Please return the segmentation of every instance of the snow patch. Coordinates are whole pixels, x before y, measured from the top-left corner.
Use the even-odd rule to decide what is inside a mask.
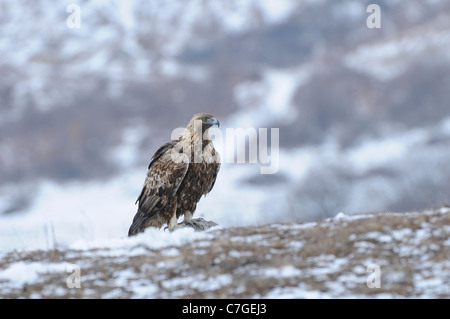
[[[360,46],[356,50],[345,57],[344,62],[349,68],[368,74],[381,81],[388,81],[402,74],[408,67],[409,63],[414,63],[414,58],[431,50],[438,50],[446,53],[450,47],[450,31],[445,29],[441,30],[429,30],[422,27],[418,27],[407,36],[389,41],[385,41],[373,44]]]
[[[61,272],[63,280],[68,276],[66,272],[67,266],[71,263],[54,263],[28,262],[21,261],[10,265],[9,267],[0,271],[0,281],[4,280],[8,282],[9,286],[18,288],[23,286],[28,283],[32,283],[39,282],[42,274],[53,272]]]

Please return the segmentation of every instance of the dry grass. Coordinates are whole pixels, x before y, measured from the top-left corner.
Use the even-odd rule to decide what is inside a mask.
[[[18,287],[0,278],[0,296],[10,298],[119,298],[142,297],[169,298],[246,298],[272,297],[276,291],[280,296],[309,297],[427,297],[449,298],[450,263],[448,259],[450,255],[450,210],[443,209],[401,214],[361,214],[356,218],[330,219],[311,224],[295,223],[221,229],[209,232],[209,236],[191,241],[181,247],[171,246],[155,250],[145,243],[134,246],[131,250],[140,253],[119,254],[111,249],[71,250],[57,249],[50,251],[12,252],[4,256],[0,264],[0,273],[17,262],[58,264],[75,263],[81,266],[81,288],[68,289],[66,285],[67,273],[50,269],[40,274],[38,279]],[[366,281],[370,273],[365,270],[370,263],[379,264],[381,271],[381,288],[367,288]]]

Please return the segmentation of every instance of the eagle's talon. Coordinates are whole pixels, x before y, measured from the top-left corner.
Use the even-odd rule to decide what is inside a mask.
[[[203,225],[199,223],[195,223],[194,225],[194,229],[197,231],[204,231],[205,229],[204,225]]]
[[[190,222],[183,222],[182,224],[189,227],[195,228],[195,227],[194,223]]]
[[[180,227],[174,227],[172,228],[168,226],[167,225],[164,229],[164,231],[169,230],[167,231],[172,232],[178,228]]]

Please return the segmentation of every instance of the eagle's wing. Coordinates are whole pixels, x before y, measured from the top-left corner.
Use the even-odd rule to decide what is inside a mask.
[[[129,230],[129,235],[133,235],[145,229],[145,225],[150,219],[155,217],[167,204],[173,197],[176,193],[182,181],[185,176],[190,163],[186,160],[180,160],[180,158],[175,158],[172,156],[183,155],[172,151],[176,145],[175,140],[160,147],[153,157],[148,169],[147,176],[142,190],[136,202],[138,205],[138,210],[133,220],[133,222]]]
[[[210,177],[207,182],[207,186],[205,187],[206,191],[204,194],[205,195],[209,193],[212,189],[213,188],[220,168],[220,163],[216,163],[218,164],[214,164],[211,168],[210,175],[211,173]]]

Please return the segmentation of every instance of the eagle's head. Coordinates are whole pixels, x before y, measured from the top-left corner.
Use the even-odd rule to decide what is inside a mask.
[[[193,116],[190,121],[187,127],[191,126],[192,127],[201,121],[202,126],[202,130],[203,132],[209,128],[214,125],[220,126],[220,122],[212,115],[207,113],[198,113]]]
[[[214,125],[220,126],[220,122],[212,115],[207,113],[198,113],[193,116],[189,122],[187,126],[179,136],[179,140],[190,140],[194,139],[205,140],[210,140],[207,130]]]

